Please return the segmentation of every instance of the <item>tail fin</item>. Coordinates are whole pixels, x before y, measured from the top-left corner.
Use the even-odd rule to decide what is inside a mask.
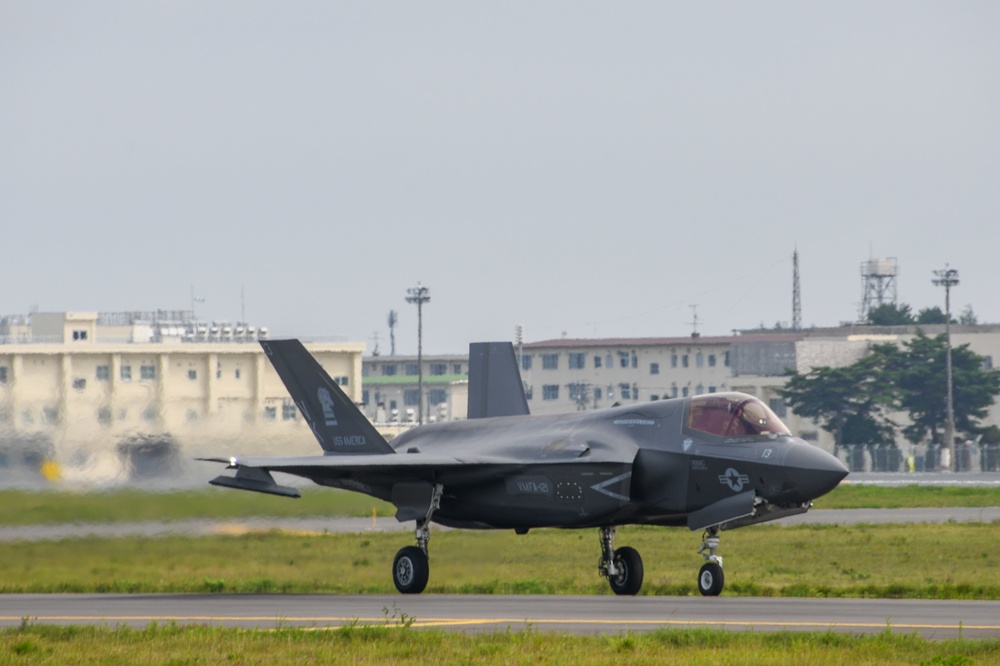
[[[508,342],[470,343],[469,366],[469,389],[467,418],[471,419],[501,416],[526,415],[530,412],[525,398],[524,390],[512,344]]]
[[[336,454],[363,454],[394,453],[394,451],[368,420],[297,339],[260,341],[263,349],[324,451]]]

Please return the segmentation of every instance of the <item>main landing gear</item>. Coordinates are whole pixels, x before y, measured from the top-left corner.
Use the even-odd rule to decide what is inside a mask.
[[[394,559],[392,572],[393,576],[393,581],[398,591],[405,594],[418,594],[425,589],[429,576],[429,567],[428,546],[430,535],[429,526],[431,518],[435,510],[439,508],[443,488],[442,484],[435,484],[429,507],[424,518],[417,520],[415,535],[417,542],[417,546],[408,546],[399,550]]]
[[[614,550],[613,544],[616,531],[616,527],[601,527],[600,532],[600,538],[602,553],[598,568],[600,575],[607,577],[612,590],[619,595],[636,595],[641,588],[643,580],[643,567],[642,560],[638,552],[630,547],[624,547]]]
[[[702,545],[698,552],[706,561],[701,567],[698,577],[698,584],[699,592],[704,596],[718,596],[722,591],[724,584],[724,575],[722,565],[722,557],[717,555],[717,551],[719,544],[719,529],[716,525],[707,529],[703,535]]]

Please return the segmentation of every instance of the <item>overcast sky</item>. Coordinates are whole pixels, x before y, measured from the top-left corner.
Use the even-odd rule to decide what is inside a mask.
[[[899,258],[898,297],[916,310],[945,301],[931,274],[947,262],[961,271],[952,309],[971,304],[981,321],[1000,322],[1000,2],[431,2],[66,2],[0,0],[0,221],[2,252],[0,315],[40,311],[190,309],[192,285],[205,319],[239,320],[243,287],[246,318],[280,335],[339,336],[371,344],[376,330],[388,352],[387,312],[398,310],[397,352],[416,352],[416,307],[405,302],[406,289],[422,281],[433,298],[424,308],[425,353],[463,352],[470,341],[512,339],[519,323],[527,338],[687,335],[696,303],[701,332],[709,336],[791,319],[793,249],[799,248],[803,323],[822,326],[856,318],[861,294],[860,263],[871,256]]]

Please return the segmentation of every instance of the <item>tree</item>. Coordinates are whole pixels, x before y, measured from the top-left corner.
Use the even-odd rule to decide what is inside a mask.
[[[858,443],[873,444],[894,442],[895,426],[886,416],[886,408],[893,403],[891,388],[883,379],[874,357],[866,357],[849,366],[836,368],[824,366],[814,368],[805,374],[793,373],[780,394],[797,414],[817,420],[824,429],[833,434],[837,445]]]
[[[942,443],[946,413],[946,338],[944,334],[931,338],[918,329],[915,339],[903,344],[901,349],[889,344],[873,347],[873,356],[880,357],[877,364],[885,370],[886,377],[895,387],[895,405],[908,413],[911,424],[903,428],[903,433],[910,442],[918,443],[927,439]],[[1000,391],[1000,371],[984,369],[984,358],[970,350],[969,344],[952,348],[953,404],[956,430],[970,436],[982,431],[979,421],[984,418]]]
[[[946,316],[939,306],[935,306],[921,309],[916,316],[915,323],[922,325],[935,324],[942,324],[946,323]]]
[[[978,325],[978,319],[973,310],[971,305],[966,305],[960,316],[959,322],[964,325]]]
[[[905,304],[884,303],[868,311],[867,320],[868,325],[883,326],[904,325],[913,323],[914,319],[909,305]]]

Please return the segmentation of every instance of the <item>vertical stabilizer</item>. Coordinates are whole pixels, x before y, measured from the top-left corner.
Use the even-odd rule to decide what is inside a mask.
[[[522,382],[512,344],[508,342],[483,342],[470,344],[468,414],[468,419],[504,416],[525,415],[529,413]]]
[[[395,452],[364,415],[299,341],[293,340],[261,341],[261,345],[303,417],[309,425],[324,451],[331,454],[374,454]]]

